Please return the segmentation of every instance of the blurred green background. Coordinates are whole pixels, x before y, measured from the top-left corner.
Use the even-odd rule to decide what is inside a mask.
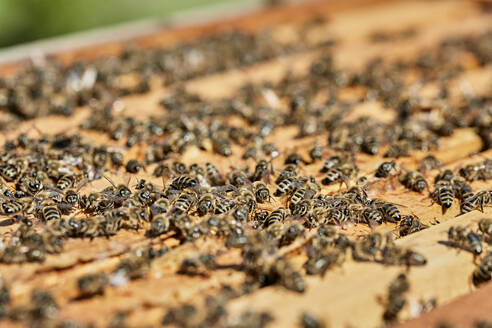
[[[179,11],[206,7],[210,5],[223,4],[231,5],[258,2],[257,0],[133,0],[0,0],[0,47],[4,47],[31,41],[60,35],[73,32],[77,32],[104,26],[120,23],[129,22],[146,18],[165,18]]]

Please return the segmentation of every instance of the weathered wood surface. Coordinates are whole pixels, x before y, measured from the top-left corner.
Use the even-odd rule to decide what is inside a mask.
[[[106,325],[111,315],[118,311],[130,311],[129,323],[138,326],[158,324],[167,308],[180,303],[192,301],[198,302],[224,284],[234,285],[243,282],[244,274],[232,269],[220,269],[207,278],[176,275],[177,264],[189,254],[198,250],[224,254],[217,259],[223,265],[240,263],[240,252],[228,250],[211,240],[201,240],[195,245],[180,245],[170,236],[154,239],[151,243],[168,245],[172,250],[162,258],[154,261],[148,277],[117,288],[108,288],[104,296],[74,302],[76,279],[83,275],[95,271],[110,272],[124,253],[149,242],[142,232],[122,231],[110,239],[69,240],[62,255],[49,256],[43,264],[0,265],[0,271],[5,279],[12,283],[13,302],[19,304],[28,299],[33,288],[40,287],[52,291],[61,306],[60,317],[95,323],[98,327]],[[137,41],[144,46],[169,45],[225,28],[233,27],[254,31],[271,25],[278,40],[287,40],[303,20],[315,13],[329,18],[326,24],[311,32],[308,38],[314,42],[340,40],[333,51],[337,65],[347,69],[361,67],[377,54],[386,59],[416,56],[420,50],[433,45],[447,36],[480,32],[492,27],[492,16],[479,10],[473,2],[438,1],[434,2],[413,2],[356,1],[351,5],[334,2],[304,5],[299,8],[277,9],[227,22],[220,22],[206,26],[182,28],[143,37]],[[287,327],[296,325],[301,312],[308,311],[323,319],[333,327],[347,326],[377,326],[381,321],[382,306],[376,300],[385,293],[389,281],[405,269],[349,261],[343,266],[327,273],[324,278],[306,277],[308,289],[302,296],[277,287],[268,287],[232,302],[227,308],[232,312],[248,309],[270,310],[276,320],[275,326]],[[473,256],[438,243],[446,238],[446,230],[453,224],[468,224],[492,213],[488,208],[484,214],[477,212],[454,218],[460,212],[456,203],[443,215],[439,205],[430,203],[428,195],[407,191],[393,178],[375,184],[372,191],[377,196],[402,205],[401,212],[417,214],[425,224],[442,223],[396,241],[399,245],[412,248],[426,255],[429,262],[425,267],[409,269],[411,285],[410,298],[415,301],[435,297],[440,305],[472,291],[469,278],[473,268]],[[304,74],[320,50],[310,50],[260,63],[253,66],[186,81],[185,86],[207,99],[229,96],[244,83],[280,79],[289,69],[296,74]],[[471,130],[464,128],[451,137],[443,139],[435,154],[447,167],[455,169],[467,163],[482,161],[484,157],[492,157],[491,151],[467,158],[482,148],[481,139]],[[33,124],[42,132],[54,134],[63,131],[76,131],[81,121],[89,115],[89,109],[80,108],[72,118],[48,117],[22,123],[18,130],[3,136],[1,142],[17,133],[28,131],[34,135]],[[164,87],[156,80],[149,94],[124,97],[125,114],[143,116],[160,111],[158,100],[174,86]],[[276,130],[267,140],[277,144],[282,152],[273,164],[280,166],[286,154],[295,150],[300,152],[315,139],[325,140],[327,135],[320,135],[315,138],[294,139],[297,129],[287,127]],[[479,95],[489,93],[492,82],[492,68],[478,71],[471,62],[450,92],[457,100],[460,96],[459,81],[466,80]],[[186,163],[214,161],[222,170],[238,164],[239,152],[226,159],[192,147],[180,159]],[[59,55],[66,63],[82,58],[90,60],[98,56],[122,51],[122,42],[90,48],[63,53]],[[373,45],[367,38],[372,32],[382,30],[397,31],[415,26],[418,33],[413,39]],[[348,114],[355,118],[361,115],[372,115],[383,121],[392,122],[392,113],[378,103],[366,102]],[[372,173],[382,160],[382,156],[359,155],[356,160],[362,174]],[[417,152],[397,161],[406,168],[415,169],[426,153]],[[348,235],[359,236],[372,231],[368,226],[354,225],[345,228]],[[96,133],[83,131],[83,135],[95,142],[119,145]],[[97,190],[109,184],[105,179],[86,185],[82,191]],[[144,178],[157,184],[162,182],[150,176],[153,166],[131,179]],[[108,175],[115,183],[126,183],[129,174],[119,173]],[[423,96],[431,97],[437,90],[435,85],[426,85],[420,90]],[[295,249],[289,256],[299,266],[306,256]],[[303,168],[305,173],[318,175],[319,164]],[[490,183],[476,182],[471,185],[476,189],[490,188]],[[377,229],[390,231],[396,228],[394,224],[384,224]],[[15,64],[2,68],[6,75],[16,70]],[[407,307],[402,317],[409,318],[413,315]],[[430,182],[438,172],[433,170],[427,177]],[[126,159],[135,157],[135,151],[125,154]],[[12,227],[0,227],[0,232],[7,233]],[[356,97],[354,90],[347,90],[348,97]],[[246,161],[244,165],[252,166],[254,161]],[[325,192],[339,189],[329,187]]]

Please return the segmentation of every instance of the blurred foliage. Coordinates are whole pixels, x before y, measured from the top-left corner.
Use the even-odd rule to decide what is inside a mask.
[[[12,45],[73,32],[77,32],[99,27],[146,18],[164,18],[177,11],[191,9],[219,3],[238,3],[251,2],[255,0],[128,0],[0,0],[0,47]]]

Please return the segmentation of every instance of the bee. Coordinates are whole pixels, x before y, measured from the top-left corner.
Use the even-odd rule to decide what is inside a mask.
[[[77,178],[73,175],[69,174],[65,174],[67,175],[64,175],[57,181],[56,186],[59,190],[63,190],[74,187],[77,181]]]
[[[325,326],[325,324],[317,319],[311,315],[306,313],[303,313],[300,320],[300,326],[303,328],[324,328]]]
[[[296,153],[290,153],[286,158],[284,162],[285,165],[292,164],[296,165],[297,166],[302,162],[303,162],[302,158]]]
[[[38,289],[34,289],[31,296],[31,314],[33,317],[33,321],[40,321],[44,319],[56,317],[55,316],[58,310],[58,306],[55,300],[51,294],[47,292]]]
[[[296,215],[302,217],[308,214],[311,210],[313,206],[312,201],[308,199],[304,199],[297,204],[292,212],[293,215]]]
[[[139,203],[143,206],[148,206],[152,204],[155,200],[154,200],[150,191],[146,190],[141,190],[134,195],[134,196]]]
[[[451,244],[462,249],[469,251],[477,255],[482,254],[482,241],[480,236],[474,232],[464,227],[454,226],[449,228],[448,233],[448,239]]]
[[[174,203],[173,210],[171,211],[175,212],[182,213],[187,213],[192,206],[196,203],[197,199],[196,193],[195,193],[190,190],[186,190],[180,194]]]
[[[212,141],[213,151],[218,154],[228,157],[232,154],[232,151],[230,143],[227,139],[221,138],[213,138]]]
[[[122,259],[118,265],[113,271],[110,278],[110,282],[112,280],[118,281],[117,277],[133,280],[143,278],[148,272],[150,268],[151,259],[146,251],[138,250],[133,252],[128,258]]]
[[[43,242],[43,246],[46,252],[50,254],[57,254],[62,252],[63,248],[63,241],[61,237],[56,235],[49,231],[42,231],[41,235]]]
[[[257,206],[256,196],[250,190],[246,189],[241,189],[239,194],[236,198],[236,203],[240,205],[244,205],[247,206],[248,212],[249,213],[251,213]]]
[[[296,165],[292,164],[288,164],[287,166],[286,164],[284,168],[281,172],[278,177],[275,181],[276,184],[278,184],[284,180],[288,178],[293,178],[297,176],[298,172],[298,168]]]
[[[137,160],[133,159],[131,160],[129,160],[126,165],[125,168],[128,173],[132,173],[134,174],[139,172],[142,167],[142,165]]]
[[[309,151],[309,155],[311,159],[311,163],[313,163],[322,158],[323,153],[323,149],[317,142]]]
[[[359,169],[355,166],[350,164],[346,164],[339,167],[331,169],[326,173],[326,177],[322,179],[321,183],[324,185],[329,185],[340,181],[344,182],[348,185],[347,181],[356,176]]]
[[[229,212],[235,206],[235,202],[231,200],[225,199],[220,199],[216,198],[215,203],[215,214],[221,214]]]
[[[110,153],[110,159],[111,163],[114,168],[118,168],[124,165],[124,158],[122,153],[118,151],[113,151],[111,152]]]
[[[327,270],[331,268],[335,265],[341,265],[345,260],[345,250],[334,246],[325,247],[320,251],[316,252],[316,254],[310,255],[308,259],[303,266],[306,270],[306,273],[310,275],[319,275],[324,276]]]
[[[251,178],[252,181],[256,181],[263,180],[268,183],[271,174],[272,176],[274,172],[272,163],[265,160],[261,160],[259,161],[258,161],[255,167],[255,170]]]
[[[397,158],[405,156],[409,156],[411,151],[413,147],[412,147],[411,143],[406,140],[403,140],[391,145],[383,156],[386,158]]]
[[[380,210],[383,215],[385,220],[391,222],[397,222],[401,220],[401,214],[397,207],[393,204],[385,201],[381,199],[375,199],[371,201],[371,205],[375,207]]]
[[[481,261],[481,262],[472,273],[472,277],[473,283],[477,286],[483,283],[490,281],[492,276],[492,253],[490,252],[485,255]]]
[[[362,240],[355,242],[352,246],[352,256],[354,260],[359,261],[375,261],[385,242],[390,242],[388,236],[385,236],[379,233],[373,233],[363,237]]]
[[[150,230],[147,232],[148,236],[152,237],[156,237],[160,235],[164,234],[170,231],[171,227],[171,221],[169,217],[163,213],[155,216],[152,221],[151,224]]]
[[[430,194],[431,198],[435,200],[442,206],[443,210],[444,211],[450,208],[452,205],[454,198],[454,193],[451,185],[449,181],[443,180],[442,180],[437,182],[435,186],[435,190]]]
[[[385,322],[394,322],[397,318],[400,311],[402,310],[406,303],[406,300],[404,294],[408,291],[409,287],[409,283],[407,278],[405,274],[401,274],[389,285],[387,299],[385,303],[385,309],[383,313],[383,318]]]
[[[300,274],[291,265],[285,257],[281,256],[274,261],[272,266],[269,271],[269,276],[273,277],[278,277],[279,283],[285,288],[299,293],[303,293],[305,291],[306,287],[304,280]]]
[[[425,157],[424,157],[419,166],[418,171],[422,173],[423,173],[427,171],[437,169],[442,166],[442,162],[437,159],[434,155],[429,155]]]
[[[183,260],[177,273],[192,276],[200,275],[201,276],[208,276],[210,270],[214,270],[216,266],[216,260],[214,255],[208,254],[201,254],[196,257],[188,258]]]
[[[214,211],[214,200],[215,200],[214,196],[210,193],[207,193],[200,197],[200,198],[197,204],[197,211],[199,216],[203,216],[206,214]]]
[[[383,214],[377,209],[376,209],[368,207],[367,208],[363,208],[362,213],[362,215],[368,225],[369,223],[370,227],[373,223],[379,224],[382,224],[384,220]]]
[[[264,227],[266,228],[275,223],[278,222],[282,223],[283,222],[286,215],[286,210],[282,207],[279,208],[271,212],[266,218],[263,224]]]
[[[352,165],[354,162],[354,155],[351,153],[347,152],[343,152],[336,155],[330,157],[330,158],[326,159],[320,172],[325,173],[340,166],[348,164]]]
[[[295,178],[286,178],[280,182],[275,192],[274,191],[274,196],[279,197],[283,195],[287,195],[292,193],[299,185],[299,181]]]
[[[49,199],[45,200],[41,203],[41,213],[42,217],[46,222],[52,220],[60,220],[61,216],[61,214],[56,204],[53,200]]]
[[[261,211],[257,211],[254,216],[255,225],[255,229],[258,227],[263,226],[269,214],[268,211],[264,210],[259,210]]]
[[[172,188],[178,190],[183,190],[187,188],[194,188],[198,186],[198,181],[194,178],[185,175],[181,175],[173,180],[170,186]]]
[[[481,190],[476,193],[474,197],[474,200],[476,203],[477,208],[482,212],[483,212],[483,207],[492,205],[492,190]]]
[[[79,298],[88,298],[92,297],[96,295],[104,295],[104,290],[108,284],[108,278],[105,274],[101,273],[96,273],[94,274],[89,274],[82,277],[77,280],[77,284],[79,291]]]
[[[271,198],[270,192],[265,183],[261,181],[257,181],[253,183],[253,190],[255,197],[255,198],[258,203],[263,203],[270,200]]]
[[[407,215],[402,218],[398,227],[399,235],[401,237],[417,232],[426,228],[420,221],[418,217],[414,215]]]
[[[375,175],[375,177],[382,178],[384,178],[388,176],[392,170],[396,168],[396,162],[392,161],[388,162],[384,162],[380,164],[376,170]]]
[[[18,213],[24,210],[25,206],[22,202],[13,200],[6,200],[8,201],[3,200],[1,203],[2,214],[6,215],[10,215]]]
[[[482,218],[478,223],[479,231],[490,240],[491,237],[492,239],[492,219]]]
[[[422,255],[410,249],[405,249],[398,247],[393,244],[387,244],[382,251],[382,257],[379,261],[380,263],[388,265],[406,265],[407,267],[414,266],[421,266],[426,264],[427,262],[426,258]]]
[[[279,242],[279,246],[281,247],[289,245],[293,243],[296,239],[305,235],[305,228],[300,225],[296,224],[292,224],[285,228],[280,237]]]
[[[11,164],[6,164],[8,165],[1,165],[0,168],[0,175],[8,182],[12,182],[16,180],[17,180],[23,169],[19,166]]]
[[[476,209],[477,207],[477,199],[476,199],[472,189],[468,184],[463,184],[463,185],[459,187],[456,191],[456,195],[457,195],[461,202],[460,209],[460,214],[464,214],[472,211]]]
[[[33,195],[37,193],[43,189],[43,185],[41,181],[39,179],[30,177],[20,178],[18,188],[25,193],[29,195]]]
[[[225,181],[218,169],[217,170],[216,166],[211,163],[206,163],[206,175],[207,179],[212,186],[221,186],[225,184]]]
[[[249,179],[245,170],[234,170],[227,173],[227,179],[230,184],[238,188],[248,185]]]
[[[419,172],[408,172],[405,174],[400,175],[399,179],[402,184],[407,188],[409,189],[420,193],[421,192],[428,187],[427,181],[425,179]]]
[[[127,221],[127,225],[130,229],[134,229],[137,230],[140,228],[142,221],[147,222],[149,221],[148,213],[145,209],[138,207],[134,206],[136,207],[131,207],[127,209],[125,214],[124,217],[125,221]],[[175,206],[177,205],[176,203]]]
[[[482,178],[481,173],[481,168],[480,164],[469,164],[459,170],[459,174],[469,182],[478,180]]]

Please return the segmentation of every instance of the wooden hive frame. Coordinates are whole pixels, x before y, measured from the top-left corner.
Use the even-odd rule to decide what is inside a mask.
[[[240,253],[208,239],[182,245],[172,236],[162,236],[151,241],[155,245],[167,245],[172,251],[154,261],[146,279],[133,281],[122,287],[108,289],[103,296],[75,302],[77,279],[85,274],[96,271],[110,272],[127,252],[150,242],[141,232],[122,231],[110,239],[69,240],[62,254],[49,256],[45,262],[16,265],[0,264],[0,273],[10,284],[13,301],[17,304],[27,301],[33,288],[43,288],[52,292],[60,306],[59,318],[75,319],[101,326],[107,325],[109,318],[118,311],[129,311],[128,323],[133,326],[154,326],[159,324],[166,309],[185,302],[203,302],[205,295],[215,292],[224,284],[239,285],[244,279],[244,273],[228,268],[215,271],[210,277],[189,277],[176,274],[179,263],[192,253],[209,251],[218,255],[218,262],[226,268],[240,263]],[[410,58],[448,36],[479,33],[492,27],[492,14],[482,10],[477,2],[440,1],[431,2],[399,1],[395,2],[358,0],[349,2],[319,2],[266,10],[255,14],[198,26],[173,28],[137,38],[135,42],[142,46],[171,45],[219,31],[232,28],[255,32],[268,27],[279,42],[288,41],[312,14],[326,15],[327,21],[306,36],[315,44],[337,39],[340,43],[331,50],[338,66],[347,70],[360,68],[374,56],[380,55],[387,60],[398,58]],[[388,282],[406,269],[370,263],[347,261],[343,266],[330,271],[323,277],[306,277],[307,291],[300,295],[276,286],[271,286],[232,301],[227,308],[232,314],[247,309],[268,310],[275,319],[274,325],[280,327],[295,326],[302,312],[308,311],[335,327],[352,326],[376,326],[381,323],[382,307],[376,300],[385,293]],[[440,306],[474,290],[469,280],[474,267],[472,254],[440,245],[451,225],[472,223],[492,213],[487,207],[484,214],[476,211],[457,217],[460,206],[454,205],[443,215],[439,205],[431,203],[427,195],[408,191],[400,185],[376,182],[370,190],[378,197],[403,205],[401,211],[406,214],[416,213],[429,228],[395,241],[399,245],[411,248],[426,255],[428,262],[426,266],[407,270],[411,286],[409,298],[415,301],[434,297]],[[317,47],[245,67],[207,76],[199,77],[183,82],[187,89],[211,100],[231,95],[245,82],[278,81],[289,70],[295,74],[304,74],[324,47]],[[470,129],[460,129],[451,137],[443,138],[438,150],[431,152],[449,168],[453,169],[491,157],[491,150],[469,157],[482,149],[482,140]],[[491,289],[491,284],[465,298],[436,309],[418,321],[410,321],[402,326],[421,326],[447,319],[447,311],[459,310],[452,320],[458,323],[468,324],[475,319],[492,319],[490,308],[492,301],[482,295]],[[21,132],[38,133],[32,130],[33,123],[41,132],[53,134],[64,131],[78,131],[78,126],[90,113],[89,108],[79,108],[73,117],[47,117],[24,122],[14,131],[2,136],[1,143]],[[126,107],[125,114],[142,117],[160,111],[158,103],[161,97],[174,89],[173,85],[163,87],[161,81],[153,81],[151,91],[145,94],[122,97]],[[288,153],[296,151],[307,157],[306,146],[317,140],[326,140],[327,135],[296,139],[297,129],[282,126],[266,139],[278,145],[281,155],[272,162],[279,168]],[[472,63],[467,63],[466,71],[455,80],[451,89],[451,99],[461,98],[459,83],[468,82],[477,94],[491,94],[492,68],[479,69]],[[118,53],[123,49],[123,41],[56,54],[65,63]],[[191,147],[180,159],[185,163],[214,161],[223,171],[241,160],[239,150],[227,158]],[[382,121],[391,122],[395,113],[374,102],[364,102],[350,112],[350,119],[369,114]],[[368,36],[377,31],[399,31],[415,27],[419,33],[409,41],[400,39],[390,43],[370,43]],[[381,155],[370,156],[361,154],[355,158],[362,174],[370,174],[383,160]],[[414,152],[411,156],[398,159],[398,163],[408,169],[415,169],[426,153]],[[296,266],[301,266],[306,257],[298,244],[284,251]],[[97,132],[79,131],[82,135],[96,143],[115,143]],[[357,237],[372,231],[366,225],[353,225],[343,232]],[[84,187],[82,191],[98,190],[110,184],[102,178]],[[161,180],[151,176],[153,166],[136,176],[161,185]],[[420,88],[421,96],[430,98],[438,89],[432,84]],[[13,74],[18,68],[18,63],[0,66],[3,75]],[[116,183],[126,183],[127,174],[107,174]],[[320,166],[316,165],[302,167],[305,173],[317,176]],[[474,189],[490,188],[490,182],[473,182]],[[473,319],[462,313],[461,304],[468,309],[475,308]],[[376,229],[391,232],[396,225],[387,223]],[[408,319],[414,315],[407,307],[399,318]],[[137,156],[139,152],[133,149],[124,155],[126,160]],[[430,182],[439,171],[430,171],[426,176]],[[357,97],[356,90],[347,90],[347,97]],[[0,233],[8,233],[13,227],[0,227]],[[12,322],[1,322],[6,326],[18,326]],[[338,190],[329,186],[324,192]],[[249,161],[244,164],[252,167],[255,162]]]

